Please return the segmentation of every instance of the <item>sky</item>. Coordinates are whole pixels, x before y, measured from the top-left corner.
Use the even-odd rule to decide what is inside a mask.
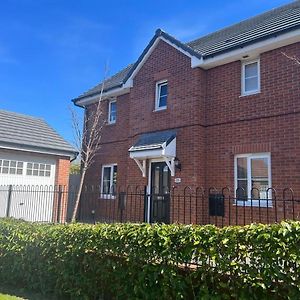
[[[43,118],[69,142],[73,143],[73,135],[70,108],[72,104],[71,100],[101,81],[104,75],[105,65],[108,65],[108,74],[111,75],[137,59],[159,27],[183,42],[187,42],[217,30],[292,1],[280,0],[238,0],[224,1],[174,0],[170,1],[132,0],[123,1],[83,0],[0,0],[0,108]]]

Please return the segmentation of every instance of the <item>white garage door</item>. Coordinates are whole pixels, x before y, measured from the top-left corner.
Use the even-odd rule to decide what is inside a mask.
[[[39,156],[34,154],[24,154],[0,152],[0,217],[4,217],[8,216],[29,221],[33,221],[48,222],[52,221],[54,192],[56,160],[50,157]],[[13,186],[10,193],[9,186]]]

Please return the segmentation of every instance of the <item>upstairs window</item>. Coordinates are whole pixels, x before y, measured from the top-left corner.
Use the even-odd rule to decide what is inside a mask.
[[[105,198],[114,197],[115,193],[116,193],[117,173],[117,165],[115,164],[111,164],[113,165],[103,165],[102,168],[102,172],[101,191],[101,196],[103,196]]]
[[[166,109],[167,107],[168,88],[168,82],[166,81],[161,81],[156,83],[156,97],[155,110],[159,110]]]
[[[260,67],[259,60],[254,60],[256,61],[247,62],[242,64],[242,95],[248,95],[260,92]]]
[[[108,122],[109,124],[113,124],[116,123],[116,117],[117,111],[116,100],[113,100],[109,101],[108,118]]]

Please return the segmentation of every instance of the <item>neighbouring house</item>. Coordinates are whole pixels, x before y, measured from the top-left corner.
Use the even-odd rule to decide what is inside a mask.
[[[249,214],[265,213],[266,218],[271,215],[292,210],[299,215],[300,209],[298,202],[283,207],[278,204],[275,195],[288,187],[293,187],[293,197],[300,197],[300,67],[283,54],[300,57],[300,0],[285,5],[187,43],[182,42],[159,29],[135,63],[131,64],[104,82],[104,93],[101,99],[106,125],[102,130],[102,146],[86,178],[86,184],[99,184],[102,188],[96,200],[110,209],[102,209],[101,214],[121,206],[110,203],[120,200],[110,194],[128,187],[147,186],[147,196],[144,205],[131,205],[132,192],[121,204],[126,207],[124,214],[140,215],[147,222],[161,221],[166,222],[207,223],[203,215],[208,216],[210,196],[198,206],[193,197],[172,199],[172,190],[178,195],[189,192],[186,187],[199,190],[212,191],[211,187],[224,188],[235,200],[232,204],[227,201],[219,215],[216,211],[211,215],[222,216],[226,221],[233,213],[238,218],[247,218]],[[72,101],[77,105],[84,108],[86,114],[91,112],[99,100],[102,84],[98,84]]]
[[[76,150],[42,119],[12,112],[0,110],[0,217],[13,217],[33,221],[52,221],[56,216],[58,203],[55,198],[56,192],[60,187],[67,188],[69,181],[69,175],[70,161],[78,156]],[[64,200],[59,203],[60,207],[60,221],[64,220],[66,216],[66,209],[67,201]],[[12,192],[7,188],[11,186]]]

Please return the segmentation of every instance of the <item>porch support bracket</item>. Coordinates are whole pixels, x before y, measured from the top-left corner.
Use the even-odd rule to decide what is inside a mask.
[[[142,173],[142,176],[145,177],[146,177],[146,161],[145,159],[141,161],[137,159],[134,159],[134,160],[138,166]]]
[[[171,157],[173,158],[164,157],[164,161],[165,161],[171,173],[171,176],[175,176],[175,158]]]

